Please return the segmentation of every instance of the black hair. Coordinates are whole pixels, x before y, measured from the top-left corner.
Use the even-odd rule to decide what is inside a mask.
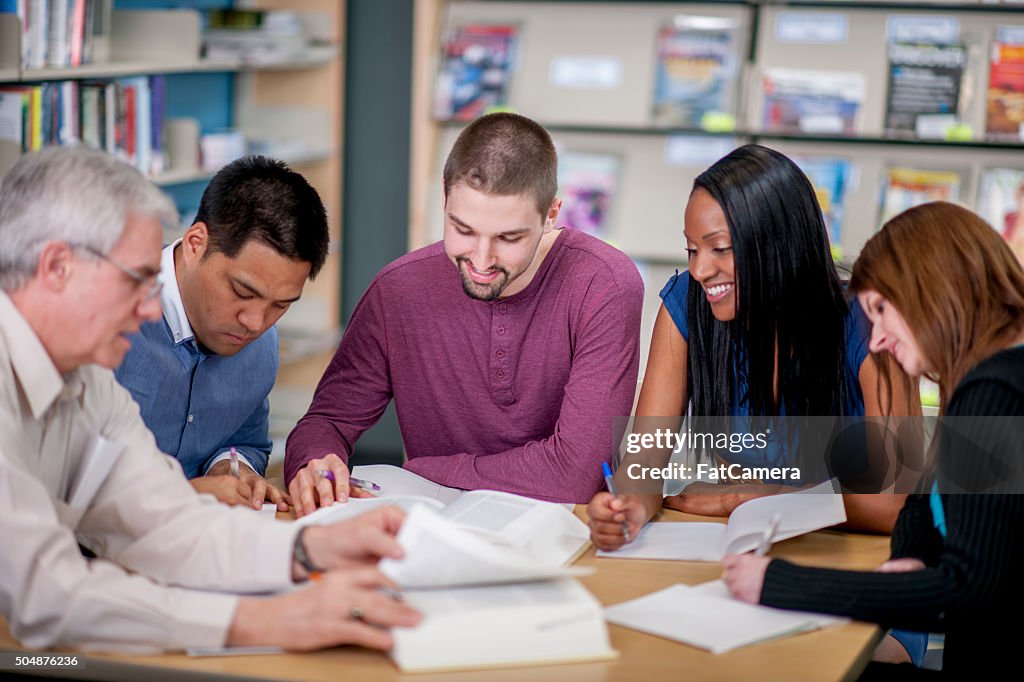
[[[203,194],[195,220],[206,224],[209,237],[209,253],[219,252],[234,258],[247,241],[256,240],[269,246],[281,255],[291,259],[311,263],[309,279],[316,277],[326,259],[329,241],[329,233],[326,211],[318,194],[300,174],[293,171],[283,162],[262,156],[248,156],[229,163],[214,176]]]
[[[850,413],[852,397],[847,390],[845,326],[850,307],[830,252],[826,227],[813,187],[795,163],[781,153],[759,145],[745,145],[728,154],[696,178],[693,191],[705,189],[723,210],[732,240],[737,297],[736,319],[723,323],[714,318],[701,286],[690,286],[687,304],[690,327],[687,362],[689,395],[695,416],[729,416],[734,398],[747,405],[751,416],[837,416]],[[738,385],[746,385],[745,394],[737,395]],[[775,388],[776,354],[778,359],[777,394]]]

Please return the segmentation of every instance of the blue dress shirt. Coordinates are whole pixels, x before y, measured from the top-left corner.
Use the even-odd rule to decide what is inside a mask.
[[[278,333],[274,327],[233,356],[221,356],[204,353],[200,350],[185,316],[174,272],[173,253],[176,243],[165,248],[160,277],[164,284],[161,300],[164,313],[162,319],[144,324],[139,334],[132,337],[132,347],[116,373],[117,379],[132,395],[139,405],[142,418],[153,433],[161,451],[178,459],[187,478],[202,476],[219,456],[233,446],[258,474],[265,474],[272,444],[269,434],[269,393],[274,383],[278,367]]]

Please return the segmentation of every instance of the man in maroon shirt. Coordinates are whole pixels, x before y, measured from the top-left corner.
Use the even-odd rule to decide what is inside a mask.
[[[287,440],[285,478],[299,515],[364,492],[349,488],[347,461],[360,434],[377,421],[393,397],[408,457],[405,468],[438,483],[464,489],[486,488],[562,502],[586,502],[602,485],[601,466],[615,451],[613,417],[628,415],[636,387],[643,283],[630,258],[602,241],[573,229],[555,229],[562,201],[557,198],[557,156],[548,133],[535,122],[513,113],[483,116],[463,129],[444,167],[444,240],[399,258],[377,274],[354,311],[345,334],[307,412]]]

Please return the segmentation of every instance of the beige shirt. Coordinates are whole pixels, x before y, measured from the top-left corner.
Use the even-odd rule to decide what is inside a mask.
[[[211,496],[195,494],[175,460],[160,453],[131,396],[108,370],[89,365],[61,377],[37,336],[6,294],[0,292],[0,611],[17,639],[31,647],[74,646],[89,649],[148,651],[223,644],[238,597],[209,591],[264,592],[290,586],[291,546],[298,528],[259,516],[255,511],[221,505]],[[89,471],[103,470],[103,458],[113,456],[120,452],[110,471],[96,481]],[[90,547],[101,559],[85,560],[77,543]],[[114,444],[97,452],[98,435]]]

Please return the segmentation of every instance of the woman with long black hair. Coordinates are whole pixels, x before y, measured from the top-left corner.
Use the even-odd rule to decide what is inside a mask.
[[[663,303],[656,320],[647,367],[635,414],[638,423],[663,425],[672,416],[773,418],[778,417],[877,416],[919,413],[908,381],[893,379],[879,391],[879,370],[867,349],[869,324],[859,307],[851,304],[832,259],[825,224],[813,187],[794,162],[779,152],[757,145],[745,145],[726,155],[697,177],[684,214],[689,270],[672,277],[661,292]],[[616,549],[635,536],[663,505],[661,493],[649,490],[615,497],[606,492],[597,494],[588,505],[592,541],[601,549]],[[695,482],[680,494],[664,498],[664,506],[701,515],[728,516],[740,502],[786,488],[778,485],[715,484]],[[846,494],[845,499],[849,528],[890,533],[905,495]],[[732,463],[780,467],[795,456],[785,441],[782,446],[746,454],[720,453]],[[923,638],[908,646],[923,655]]]

